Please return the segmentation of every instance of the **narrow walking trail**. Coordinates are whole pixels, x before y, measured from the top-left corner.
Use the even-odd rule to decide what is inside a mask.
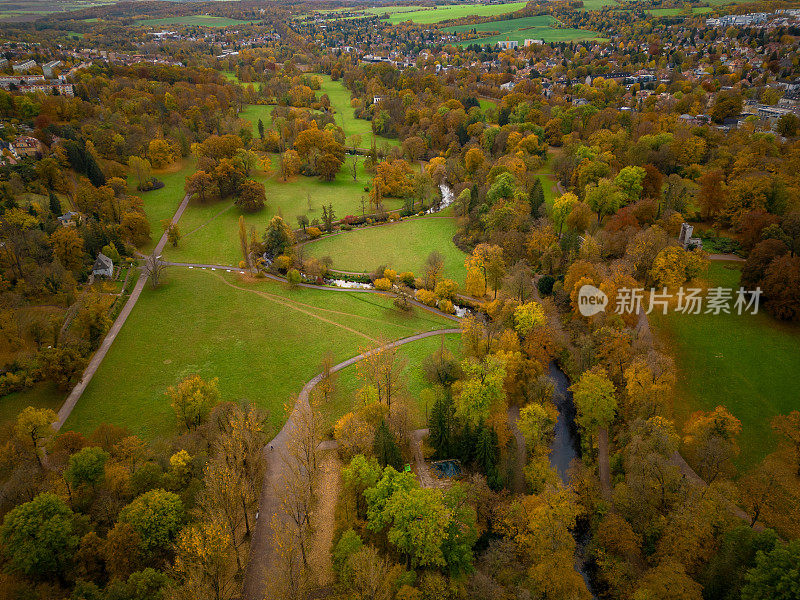
[[[100,346],[92,357],[78,382],[67,397],[58,412],[58,418],[53,426],[56,431],[60,430],[66,421],[100,366],[137,302],[144,288],[148,278],[147,274],[143,271],[140,275],[125,305],[109,330]],[[177,224],[189,202],[190,194],[186,194],[171,220],[172,224]],[[167,232],[165,231],[153,251],[155,255],[161,254],[167,242]]]
[[[259,503],[259,518],[256,524],[251,541],[250,558],[245,575],[242,596],[242,600],[263,600],[268,576],[275,556],[275,549],[273,545],[273,518],[281,519],[279,502],[274,490],[279,489],[287,472],[289,458],[288,443],[297,426],[297,416],[299,411],[307,407],[310,393],[322,379],[321,373],[306,384],[297,399],[294,409],[281,430],[265,447],[266,461],[266,470]],[[385,345],[384,348],[394,348],[419,340],[438,335],[461,333],[459,328],[451,328],[420,333]],[[375,350],[360,354],[333,366],[330,371],[336,373],[372,355]]]

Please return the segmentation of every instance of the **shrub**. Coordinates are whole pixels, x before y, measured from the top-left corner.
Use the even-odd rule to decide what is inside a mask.
[[[394,283],[397,279],[397,274],[395,270],[388,268],[384,270],[384,278],[385,278]]]
[[[423,289],[416,290],[415,296],[416,300],[426,305],[431,307],[435,307],[437,303],[437,299],[435,293],[431,291]]]
[[[439,298],[444,299],[452,300],[458,292],[459,287],[457,283],[450,279],[445,279],[437,282],[435,289],[435,293]]]
[[[274,259],[273,263],[273,267],[282,273],[286,273],[291,265],[291,257],[284,255],[280,255]]]
[[[350,231],[354,228],[352,226],[346,223],[341,225],[341,230],[346,231]]]
[[[396,212],[392,212],[388,217],[388,221],[400,221],[401,219],[400,215]]]
[[[292,285],[298,285],[301,281],[301,276],[300,272],[296,269],[292,268],[287,273],[287,281]]]
[[[408,270],[407,272],[403,272],[398,275],[398,279],[403,283],[408,286],[414,286],[415,282],[414,274]]]
[[[310,239],[316,239],[320,237],[321,235],[321,231],[319,228],[315,227],[310,227],[306,228],[306,233]]]
[[[374,283],[375,289],[382,291],[387,291],[391,289],[392,285],[391,281],[385,277],[383,278],[376,279]]]
[[[438,303],[438,308],[443,312],[450,314],[454,314],[455,311],[453,303],[449,300],[445,299],[441,299]]]

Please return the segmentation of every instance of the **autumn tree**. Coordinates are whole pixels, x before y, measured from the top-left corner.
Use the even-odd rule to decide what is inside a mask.
[[[718,406],[711,412],[698,411],[691,415],[684,427],[684,442],[697,469],[700,476],[709,484],[713,483],[719,476],[726,477],[731,475],[736,471],[733,462],[739,452],[737,438],[741,430],[741,422],[722,406]]]
[[[257,212],[265,207],[266,201],[265,187],[263,183],[248,179],[243,182],[238,195],[234,202],[235,205],[243,211],[249,213]]]
[[[576,421],[585,432],[596,432],[598,443],[598,460],[600,479],[605,489],[610,491],[610,475],[609,468],[608,427],[615,418],[617,406],[616,390],[603,367],[595,367],[582,374],[578,382],[570,388],[574,395],[575,404],[578,413]]]
[[[53,254],[65,269],[75,272],[79,270],[83,265],[84,261],[84,241],[75,227],[58,227],[51,236],[50,240],[53,250]]]
[[[703,173],[699,181],[700,187],[697,198],[699,204],[704,218],[708,219],[717,216],[721,210],[725,202],[724,189],[724,174],[719,170],[713,170]]]
[[[79,541],[76,517],[64,501],[54,494],[49,492],[38,495],[29,502],[19,505],[7,514],[0,529],[0,537],[11,569],[33,579],[51,582],[55,577],[63,582],[71,566],[74,553],[78,546]]]
[[[170,401],[179,423],[188,430],[194,429],[203,423],[215,405],[219,402],[220,394],[217,377],[207,381],[195,374],[186,377],[176,386],[171,386],[167,389],[166,394]]]

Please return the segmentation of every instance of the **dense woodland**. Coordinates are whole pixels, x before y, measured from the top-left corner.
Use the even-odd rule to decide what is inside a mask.
[[[584,285],[596,286],[616,307],[629,289],[707,288],[708,252],[679,246],[677,238],[685,221],[708,234],[718,252],[744,256],[741,287],[760,290],[762,306],[777,323],[800,321],[800,118],[789,112],[771,127],[754,117],[726,127],[749,100],[776,107],[781,82],[799,77],[798,30],[706,29],[702,19],[658,20],[633,11],[552,9],[570,26],[614,33],[612,41],[536,45],[509,51],[444,42],[435,28],[357,19],[323,30],[314,22],[286,20],[319,7],[236,2],[201,5],[210,14],[254,22],[209,32],[197,26],[178,26],[186,39],[150,38],[136,19],[202,13],[182,3],[119,4],[2,28],[18,57],[61,59],[71,68],[81,47],[156,56],[184,65],[98,61],[69,75],[75,97],[0,90],[0,138],[6,145],[25,135],[39,141],[36,153],[0,165],[0,398],[45,384],[69,392],[119,312],[125,295],[112,299],[89,280],[99,252],[132,271],[164,232],[175,246],[182,234],[175,224],[148,222],[141,197],[164,186],[158,175],[183,161],[197,161],[181,192],[205,205],[231,198],[242,213],[262,212],[272,199],[256,172],[328,182],[361,163],[369,177],[360,214],[301,215],[294,224],[276,214],[262,232],[239,223],[240,267],[314,284],[327,276],[331,261],[307,258],[296,243],[338,230],[415,215],[437,204],[440,183],[454,191],[458,247],[467,252],[464,286],[442,276],[442,256],[429,255],[424,272],[399,272],[385,264],[368,278],[403,308],[416,302],[449,314],[468,306],[457,351],[443,346],[423,362],[429,435],[424,445],[433,460],[458,459],[465,476],[451,486],[425,486],[405,465],[414,463],[413,400],[400,353],[380,348],[358,366],[361,384],[344,415],[326,430],[321,415],[338,385],[329,360],[289,445],[296,468],[278,500],[289,517],[277,533],[281,550],[266,598],[305,598],[315,585],[309,564],[317,523],[318,441],[333,438],[342,467],[330,552],[335,581],[327,597],[389,599],[788,599],[800,597],[800,411],[774,417],[777,449],[753,467],[739,468],[741,422],[724,406],[696,412],[678,429],[673,414],[679,377],[674,358],[633,312],[581,316],[578,295]],[[29,407],[0,427],[0,597],[84,600],[240,597],[265,471],[265,412],[221,395],[216,380],[190,376],[164,391],[176,415],[173,436],[146,441],[111,422],[87,435],[53,428],[54,411]],[[566,486],[549,460],[558,411],[551,363],[563,370],[571,382],[580,447]],[[328,75],[350,91],[352,117],[370,122],[373,136],[347,135],[315,73]],[[377,51],[387,44],[415,58],[413,67],[367,63],[338,47],[357,43]],[[630,87],[607,75],[645,69],[670,75]],[[733,40],[764,58],[733,66],[726,60]],[[275,105],[255,127],[239,115],[247,105]],[[244,46],[239,41],[275,31],[279,37]],[[65,41],[61,31],[86,32],[82,40]],[[545,13],[532,2],[519,16]],[[402,199],[402,210],[387,210],[389,200]],[[80,18],[106,19],[91,28]]]

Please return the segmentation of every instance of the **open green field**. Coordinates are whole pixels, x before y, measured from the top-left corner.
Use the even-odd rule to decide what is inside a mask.
[[[168,17],[164,18],[144,19],[137,21],[137,25],[158,27],[163,26],[172,26],[176,25],[193,26],[224,27],[253,23],[250,20],[246,21],[211,15],[188,15],[190,16]]]
[[[238,114],[239,118],[250,121],[252,125],[254,137],[258,136],[258,122],[260,118],[267,129],[272,123],[272,112],[275,107],[274,105],[248,105]]]
[[[483,45],[493,45],[500,41],[511,40],[524,44],[525,39],[540,39],[546,42],[563,42],[593,39],[599,39],[599,33],[574,28],[560,29],[554,26],[559,22],[550,15],[539,15],[530,17],[493,22],[482,23],[475,25],[463,25],[446,29],[450,32],[457,33],[474,30],[478,32],[500,32],[496,34],[461,42],[462,45],[478,44]]]
[[[47,408],[58,411],[66,396],[66,393],[60,391],[52,384],[38,384],[29,389],[7,395],[0,398],[0,424],[15,420],[19,413],[27,407],[32,406],[36,408]]]
[[[316,177],[297,176],[284,183],[277,172],[277,157],[273,156],[273,174],[254,177],[266,185],[267,208],[257,213],[244,215],[248,227],[253,226],[261,236],[272,217],[277,214],[283,217],[292,229],[298,227],[296,216],[306,214],[310,221],[322,218],[322,206],[332,204],[337,218],[361,214],[361,198],[367,196],[363,189],[371,180],[371,175],[364,170],[363,159],[359,160],[358,179],[354,181],[349,170],[353,157],[348,156],[337,177],[331,182],[325,182]],[[177,248],[167,247],[164,255],[170,260],[180,262],[197,262],[209,264],[237,265],[242,258],[238,238],[238,219],[243,213],[229,200],[219,202],[210,202],[203,204],[195,200],[190,203],[178,225],[183,236]],[[387,210],[400,208],[403,201],[395,199],[385,199]]]
[[[618,3],[614,0],[583,0],[583,5],[582,10],[587,11],[596,10],[600,10],[606,7],[618,6]]]
[[[348,145],[351,143],[351,135],[361,135],[360,147],[365,148],[371,147],[373,134],[371,122],[363,119],[355,119],[354,111],[350,104],[351,100],[351,94],[341,81],[333,81],[329,75],[317,74],[321,82],[321,89],[318,93],[328,95],[332,106],[336,112],[334,116],[337,124],[344,130]],[[376,145],[379,147],[385,144],[392,146],[399,145],[399,140],[376,136]]]
[[[667,345],[675,359],[679,375],[679,381],[674,410],[679,427],[694,410],[711,410],[722,403],[742,422],[740,466],[751,466],[775,448],[776,439],[770,427],[770,421],[773,416],[800,409],[800,382],[794,374],[800,373],[800,326],[778,322],[761,309],[757,315],[684,315],[670,312],[667,316],[651,314],[651,322],[656,333]],[[740,263],[726,263],[713,261],[709,269],[710,285],[739,289]]]
[[[652,9],[648,11],[651,14],[656,17],[665,17],[678,16],[684,13],[683,9],[677,8],[663,8],[659,9]],[[712,11],[712,7],[696,7],[690,9],[689,15],[705,14]]]
[[[192,174],[196,169],[196,160],[193,156],[175,163],[166,169],[153,171],[153,175],[165,184],[161,189],[145,192],[136,191],[137,182],[135,176],[128,174],[129,193],[142,197],[144,205],[144,209],[151,227],[151,241],[142,250],[151,250],[163,234],[162,221],[172,218],[185,195],[184,187],[186,177]]]
[[[441,347],[443,336],[445,346],[455,356],[460,356],[460,334],[447,334],[442,336],[435,336],[418,340],[397,348],[397,355],[404,365],[400,380],[406,384],[404,391],[405,396],[410,399],[414,411],[411,424],[412,428],[427,428],[426,411],[430,411],[432,406],[427,406],[421,395],[422,390],[430,386],[424,379],[423,361]],[[357,408],[357,392],[364,385],[364,381],[359,375],[358,364],[354,364],[337,373],[333,400],[323,408],[324,421],[331,426],[343,415]]]
[[[108,422],[129,427],[134,433],[150,438],[171,433],[175,427],[174,415],[164,391],[187,375],[197,373],[206,378],[218,377],[223,400],[248,400],[267,410],[273,434],[285,420],[284,405],[293,403],[293,397],[318,372],[323,356],[329,351],[338,363],[381,341],[400,339],[421,331],[451,327],[453,323],[420,308],[409,314],[394,308],[390,298],[374,294],[297,288],[291,291],[286,285],[267,280],[251,282],[240,280],[237,274],[173,268],[166,273],[164,284],[157,289],[146,288],[120,334],[66,424],[66,428],[88,433],[101,423]]]
[[[466,254],[456,247],[452,240],[457,231],[456,219],[438,216],[406,219],[400,222],[379,226],[357,228],[355,230],[321,238],[304,246],[305,251],[311,256],[321,257],[330,256],[333,260],[333,269],[355,272],[370,272],[383,264],[399,272],[410,271],[419,276],[423,273],[425,261],[430,253],[437,249],[444,257],[444,276],[455,280],[463,285],[466,275],[465,260]]]
[[[389,13],[388,21],[393,24],[409,21],[419,24],[430,24],[470,16],[478,16],[482,17],[499,15],[511,13],[524,8],[526,2],[510,2],[512,3],[490,5],[482,4],[463,4],[438,6],[434,9],[426,9],[411,11],[406,7],[391,7],[371,9],[372,14],[380,14]]]

